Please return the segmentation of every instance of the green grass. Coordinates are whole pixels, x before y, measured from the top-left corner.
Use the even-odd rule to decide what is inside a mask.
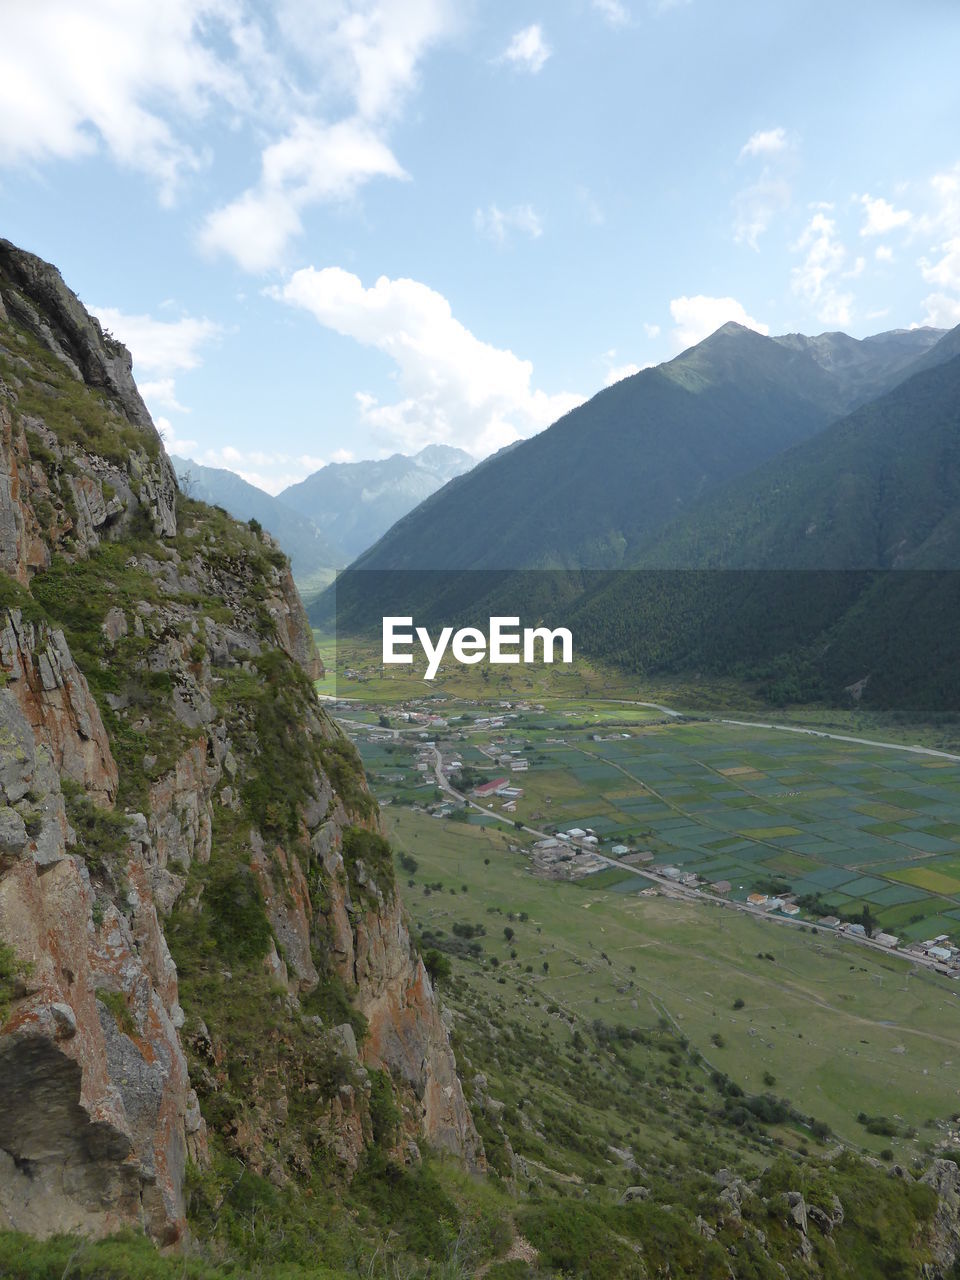
[[[395,848],[413,853],[419,864],[413,889],[401,888],[420,929],[446,930],[458,919],[486,920],[526,911],[530,918],[510,944],[491,926],[483,950],[500,961],[495,972],[477,970],[476,981],[495,994],[497,978],[505,976],[543,1004],[555,1003],[575,1017],[646,1026],[654,1009],[665,1011],[707,1058],[747,1088],[761,1093],[766,1072],[777,1078],[777,1089],[803,1111],[826,1121],[843,1139],[878,1150],[885,1142],[865,1136],[854,1118],[859,1111],[903,1115],[905,1124],[919,1129],[928,1118],[943,1121],[957,1108],[953,1067],[960,1045],[952,983],[923,971],[913,975],[904,960],[874,954],[824,935],[781,928],[742,914],[669,898],[640,899],[599,887],[551,883],[531,876],[525,856],[508,852],[509,836],[434,820],[392,807],[385,815]],[[446,889],[424,896],[421,886],[440,881]],[[724,1049],[712,1048],[711,1035],[722,1032]],[[908,1156],[914,1142],[904,1139],[894,1143]]]

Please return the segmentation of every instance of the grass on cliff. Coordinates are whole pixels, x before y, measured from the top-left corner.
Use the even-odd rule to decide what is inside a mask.
[[[23,971],[22,965],[13,949],[0,940],[0,1027],[5,1023],[10,1011],[10,1006],[16,995],[17,981],[21,976]]]
[[[62,447],[81,449],[98,455],[120,467],[127,468],[131,452],[141,450],[154,459],[160,454],[160,443],[155,436],[132,425],[104,393],[76,380],[61,362],[42,346],[34,336],[19,326],[0,321],[0,342],[9,354],[0,352],[0,375],[14,388],[19,415],[40,418],[54,433]]]

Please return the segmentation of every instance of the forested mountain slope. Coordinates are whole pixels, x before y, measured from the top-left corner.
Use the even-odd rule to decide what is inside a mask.
[[[846,335],[828,335],[832,341],[771,339],[732,323],[669,363],[641,372],[606,389],[547,429],[447,485],[397,524],[355,564],[363,569],[610,567],[629,563],[636,546],[722,484],[749,472],[777,453],[813,436],[863,398],[908,358],[926,351],[937,334],[925,331],[870,348],[870,358],[844,361],[825,357]]]

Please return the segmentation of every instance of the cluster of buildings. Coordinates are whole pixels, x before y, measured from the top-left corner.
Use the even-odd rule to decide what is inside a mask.
[[[942,934],[932,939],[914,943],[903,949],[906,953],[921,956],[957,973],[960,973],[960,949],[951,943],[949,935]]]
[[[561,841],[574,842],[588,848],[598,848],[600,841],[594,830],[587,828],[571,827],[566,832],[558,831],[556,838]]]
[[[770,912],[779,912],[786,917],[794,917],[800,914],[800,907],[788,896],[769,895],[760,893],[750,893],[746,900],[749,905]]]
[[[573,880],[582,878],[602,869],[607,865],[605,860],[592,851],[589,846],[577,848],[569,843],[564,835],[560,834],[556,837],[550,837],[536,842],[531,852],[534,870],[553,879],[562,879]]]

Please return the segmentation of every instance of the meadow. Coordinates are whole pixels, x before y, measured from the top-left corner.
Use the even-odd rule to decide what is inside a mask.
[[[495,1007],[509,1007],[538,1035],[567,1040],[570,1022],[648,1027],[665,1018],[704,1059],[703,1069],[722,1071],[749,1092],[772,1091],[826,1124],[844,1141],[876,1151],[889,1146],[901,1159],[953,1131],[950,1117],[960,1111],[955,1064],[960,1054],[960,1016],[955,985],[898,957],[870,952],[820,931],[776,928],[761,919],[696,902],[615,892],[606,873],[575,885],[533,877],[524,852],[511,852],[511,834],[444,821],[392,805],[384,814],[394,849],[415,859],[417,871],[399,873],[406,906],[421,936],[455,938],[454,925],[482,927],[480,954],[453,962]],[[869,1133],[856,1116],[888,1117],[897,1135]]]

